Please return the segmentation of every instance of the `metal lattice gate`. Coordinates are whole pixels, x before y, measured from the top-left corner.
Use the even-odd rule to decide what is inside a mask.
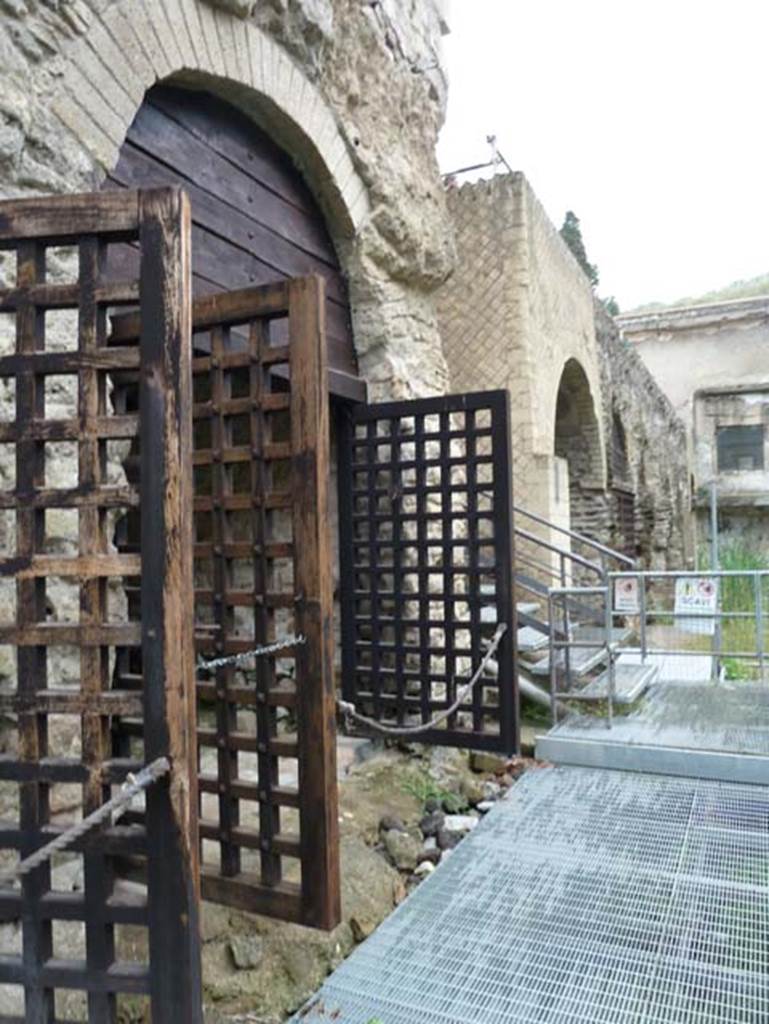
[[[204,659],[240,654],[284,636],[303,637],[304,643],[267,657],[201,674],[197,685],[202,893],[209,900],[317,927],[334,928],[340,917],[333,671],[333,620],[328,503],[329,430],[323,281],[314,275],[273,285],[205,297],[193,302],[194,451],[190,468],[194,477],[195,645]],[[113,340],[128,344],[137,338],[138,317],[126,316],[113,321]],[[135,681],[137,664],[125,656],[121,670]],[[135,541],[128,521],[121,547],[128,551]],[[120,401],[132,405],[129,384]],[[141,722],[134,722],[127,732],[141,733]]]
[[[354,407],[341,420],[339,445],[340,550],[344,697],[371,717],[394,726],[426,722],[455,703],[458,690],[468,682],[498,624],[508,626],[499,651],[497,675],[484,677],[445,723],[420,735],[424,742],[511,752],[518,750],[517,688],[514,667],[514,609],[512,585],[512,526],[509,397],[506,390]]]
[[[0,443],[15,456],[15,476],[0,493],[4,555],[0,564],[3,616],[0,637],[11,663],[0,694],[9,751],[0,758],[0,781],[6,818],[0,833],[0,853],[6,870],[63,831],[62,807],[84,816],[103,804],[111,789],[145,761],[166,755],[172,764],[170,775],[146,793],[146,822],[127,826],[107,823],[90,832],[69,852],[25,875],[21,884],[0,892],[1,918],[20,922],[18,947],[0,958],[0,978],[6,1008],[17,992],[26,1024],[45,1024],[85,1013],[93,1024],[115,1024],[126,997],[147,1003],[155,1021],[201,1021],[195,779],[188,725],[193,687],[190,492],[186,464],[190,457],[189,264],[189,211],[185,197],[173,190],[0,203],[0,244],[11,285],[0,292],[3,331],[0,375],[5,419],[0,425]],[[138,305],[147,328],[136,347],[111,345],[108,338],[108,311]],[[113,687],[112,666],[117,645],[141,651],[145,686],[139,693]],[[142,746],[133,758],[114,758],[109,729],[119,715],[143,716]],[[145,439],[134,485],[109,478],[113,447],[140,436]],[[111,531],[116,514],[140,508],[141,540],[135,554],[114,554]],[[116,414],[110,403],[110,376],[130,371],[141,377],[136,409]],[[106,272],[113,249],[127,242],[138,251],[138,274],[117,279]],[[122,858],[139,857],[145,862],[147,893],[122,885],[117,866]],[[125,580],[141,578],[140,606],[127,619],[114,604]],[[73,859],[81,877],[80,892],[62,886]],[[120,941],[123,927],[144,929],[145,943]],[[79,670],[64,678],[70,659],[79,658]]]

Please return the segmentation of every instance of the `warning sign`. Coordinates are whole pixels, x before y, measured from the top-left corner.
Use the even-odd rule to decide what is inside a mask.
[[[623,578],[615,581],[614,598],[614,608],[616,612],[628,614],[639,614],[640,610],[639,599],[639,582],[637,578]]]
[[[716,619],[711,616],[717,609],[718,586],[716,580],[708,578],[684,577],[676,579],[675,592],[675,611],[677,616],[691,613],[691,617],[676,618],[676,624],[679,629],[702,635],[714,635]]]

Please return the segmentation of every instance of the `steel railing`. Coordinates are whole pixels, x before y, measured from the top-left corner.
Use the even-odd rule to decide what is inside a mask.
[[[674,629],[677,623],[688,620],[700,620],[704,628],[713,624],[711,651],[713,681],[720,681],[723,663],[729,659],[747,663],[746,668],[755,665],[759,679],[763,682],[766,677],[767,644],[766,629],[769,624],[764,597],[764,583],[769,580],[769,570],[684,570],[650,571],[614,572],[609,574],[613,606],[616,592],[616,582],[625,579],[636,580],[638,588],[639,641],[642,663],[650,653],[662,656],[686,658],[704,653],[689,647],[661,647],[649,643],[649,627],[651,622],[669,619]],[[676,610],[674,600],[672,608],[661,607],[658,600],[650,605],[650,596],[656,587],[658,599],[660,586],[680,579],[712,580],[716,582],[714,607],[705,611],[684,609]],[[739,649],[730,649],[729,644],[733,638],[725,635],[724,622],[751,622],[753,626],[753,644]],[[753,606],[748,609],[729,609],[723,607],[728,583],[735,581],[745,582],[746,586],[740,596],[750,598]],[[613,608],[613,615],[627,615],[623,610]],[[745,640],[747,636],[740,636],[738,640]],[[617,653],[628,653],[621,649]]]
[[[548,622],[567,619],[567,602],[597,598],[603,607],[602,639],[577,640],[569,629],[549,629],[549,679],[553,723],[557,723],[559,702],[566,700],[606,700],[606,724],[610,728],[616,711],[617,661],[625,654],[639,660],[634,664],[667,666],[666,681],[672,684],[736,682],[766,683],[767,649],[769,645],[769,570],[638,570],[609,572],[604,584],[589,586],[557,586],[548,589]],[[571,664],[574,651],[586,648],[601,650],[607,673],[606,693],[575,693]],[[696,580],[715,584],[707,607],[687,606],[678,596],[677,580]],[[637,642],[634,646],[613,639],[616,621],[636,632]],[[636,581],[635,598],[618,600],[617,584],[624,580]],[[559,679],[565,680],[565,690],[559,687]]]
[[[635,560],[581,533],[556,524],[542,516],[518,505],[513,505],[513,510],[515,514],[545,527],[583,545],[584,547],[600,556],[600,564],[604,572],[608,572],[611,561],[631,569],[636,567]]]

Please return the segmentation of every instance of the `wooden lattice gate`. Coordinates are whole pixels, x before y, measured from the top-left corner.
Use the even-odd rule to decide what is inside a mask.
[[[514,659],[513,553],[509,397],[505,390],[352,407],[341,422],[339,442],[340,559],[342,622],[343,688],[345,699],[375,719],[394,728],[428,723],[455,704],[482,658],[486,646],[500,623],[507,627],[498,652],[496,677],[483,677],[449,718],[415,738],[421,741],[512,753],[518,750],[518,695]]]
[[[192,644],[191,457],[189,313],[189,210],[181,192],[161,191],[9,202],[0,205],[0,245],[10,286],[0,291],[3,332],[0,373],[5,420],[0,425],[0,443],[14,456],[15,476],[0,493],[4,554],[0,566],[3,594],[0,638],[14,664],[0,691],[8,752],[0,758],[0,782],[7,814],[19,813],[0,830],[0,850],[6,870],[63,830],[50,817],[68,801],[85,814],[102,805],[111,788],[147,760],[167,755],[172,772],[148,791],[144,823],[102,825],[85,836],[70,853],[25,875],[20,885],[0,890],[1,917],[21,922],[19,947],[0,959],[0,977],[5,1007],[14,988],[23,989],[23,1019],[29,1024],[44,1024],[84,1013],[94,1024],[114,1024],[126,997],[145,999],[156,1022],[201,1021],[195,771],[189,727],[194,679]],[[113,345],[108,338],[108,312],[139,304],[144,329],[136,346]],[[141,652],[145,687],[139,692],[114,687],[112,669],[116,646]],[[143,740],[133,759],[113,756],[110,726],[121,715],[143,717]],[[141,538],[135,554],[114,554],[111,532],[116,514],[140,509]],[[142,458],[132,485],[109,479],[114,447],[141,436]],[[136,408],[116,414],[110,403],[110,378],[128,371],[140,378]],[[127,243],[138,251],[138,274],[118,279],[106,272],[113,248]],[[121,859],[139,856],[146,866],[147,893],[122,885],[116,868]],[[140,603],[127,618],[113,604],[126,579],[141,580]],[[62,889],[62,867],[75,857],[83,875],[80,892]],[[119,933],[125,925],[145,929],[145,941],[125,946]],[[62,678],[71,658],[80,659],[74,678]],[[72,521],[63,549],[59,518]]]
[[[206,297],[193,303],[195,644],[204,660],[243,653],[284,636],[302,637],[304,642],[245,666],[228,666],[199,676],[200,835],[202,842],[202,893],[209,900],[322,928],[333,928],[340,920],[333,665],[333,618],[328,510],[329,434],[323,281],[314,276]],[[138,336],[138,317],[125,316],[113,321],[113,341],[129,345]],[[123,659],[122,670],[134,686],[142,683],[130,656]],[[122,549],[130,551],[135,540],[128,521]],[[124,734],[141,733],[141,722],[124,723]],[[127,408],[133,403],[129,385],[119,399]]]

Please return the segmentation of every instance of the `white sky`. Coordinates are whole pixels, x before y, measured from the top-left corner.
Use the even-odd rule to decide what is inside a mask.
[[[623,310],[653,300],[670,301],[769,271],[769,4],[764,0],[463,0],[452,0],[449,15],[451,34],[444,40],[450,80],[448,118],[439,143],[439,161],[444,172],[489,158],[486,134],[496,133],[499,149],[513,168],[524,172],[558,228],[568,208],[579,216],[588,256],[600,269],[599,295],[615,294]]]

